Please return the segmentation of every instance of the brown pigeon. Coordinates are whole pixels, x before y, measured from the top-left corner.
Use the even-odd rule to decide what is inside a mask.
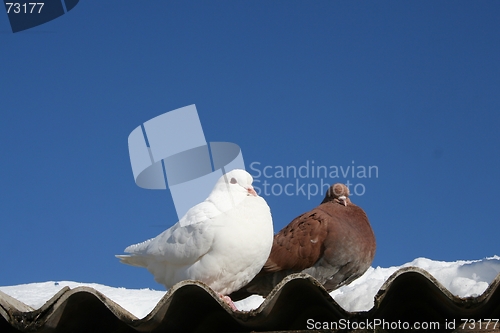
[[[319,281],[329,292],[351,282],[362,275],[370,266],[374,258],[376,246],[375,237],[365,212],[349,200],[349,188],[343,184],[337,183],[330,187],[320,205],[312,210],[297,217],[287,226],[274,236],[273,246],[269,257],[263,268],[253,280],[238,291],[231,294],[231,298],[237,300],[245,298],[253,294],[265,296],[287,275],[300,272],[307,273]]]

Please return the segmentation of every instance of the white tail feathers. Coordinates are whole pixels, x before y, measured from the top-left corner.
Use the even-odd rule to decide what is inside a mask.
[[[131,255],[116,255],[116,257],[120,259],[120,262],[126,264],[138,267],[147,267],[147,258],[143,256]]]

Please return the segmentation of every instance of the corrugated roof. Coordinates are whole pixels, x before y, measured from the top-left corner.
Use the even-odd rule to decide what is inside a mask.
[[[40,308],[35,310],[0,291],[0,332],[243,332],[298,331],[312,329],[306,332],[320,331],[324,329],[346,328],[343,332],[380,331],[401,328],[405,325],[439,323],[439,330],[436,325],[424,332],[441,331],[479,332],[500,332],[500,323],[490,322],[486,330],[487,319],[500,318],[500,273],[481,296],[462,298],[453,295],[428,273],[420,268],[409,267],[398,270],[386,281],[375,297],[375,304],[371,311],[350,313],[342,309],[316,280],[306,274],[296,274],[289,276],[278,285],[258,309],[248,312],[233,312],[210,288],[199,282],[185,281],[174,286],[160,301],[148,316],[140,320],[99,292],[90,287],[63,288]],[[464,318],[468,321],[466,330],[458,329]],[[483,320],[480,331],[478,320]]]

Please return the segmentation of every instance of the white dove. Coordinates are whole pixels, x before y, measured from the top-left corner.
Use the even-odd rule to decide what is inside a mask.
[[[130,255],[116,255],[122,263],[145,268],[154,275],[155,280],[169,288],[182,280],[197,280],[206,284],[221,295],[224,300],[235,310],[235,306],[227,295],[239,289],[251,281],[264,265],[269,256],[273,242],[273,227],[270,209],[265,200],[256,193],[252,185],[253,177],[245,170],[235,169],[225,174],[218,180],[208,198],[203,202],[193,207],[174,225],[156,237],[141,243],[129,246],[124,251]]]

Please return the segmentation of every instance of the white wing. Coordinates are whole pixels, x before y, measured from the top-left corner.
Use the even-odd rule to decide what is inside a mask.
[[[180,225],[182,220],[156,237],[141,243],[129,246],[124,250],[131,255],[118,256],[124,263],[136,266],[148,267],[151,261],[164,262],[175,265],[189,265],[195,262],[209,251],[213,244],[215,233],[215,229],[213,226],[213,219],[218,215],[216,210],[210,208],[211,204],[205,202],[194,207],[185,215],[192,218],[186,222],[184,226]],[[213,217],[206,216],[211,214]]]
[[[222,212],[210,201],[205,201],[201,203],[194,206],[179,220],[178,224],[183,227],[188,225],[195,224],[209,220],[214,218]]]

